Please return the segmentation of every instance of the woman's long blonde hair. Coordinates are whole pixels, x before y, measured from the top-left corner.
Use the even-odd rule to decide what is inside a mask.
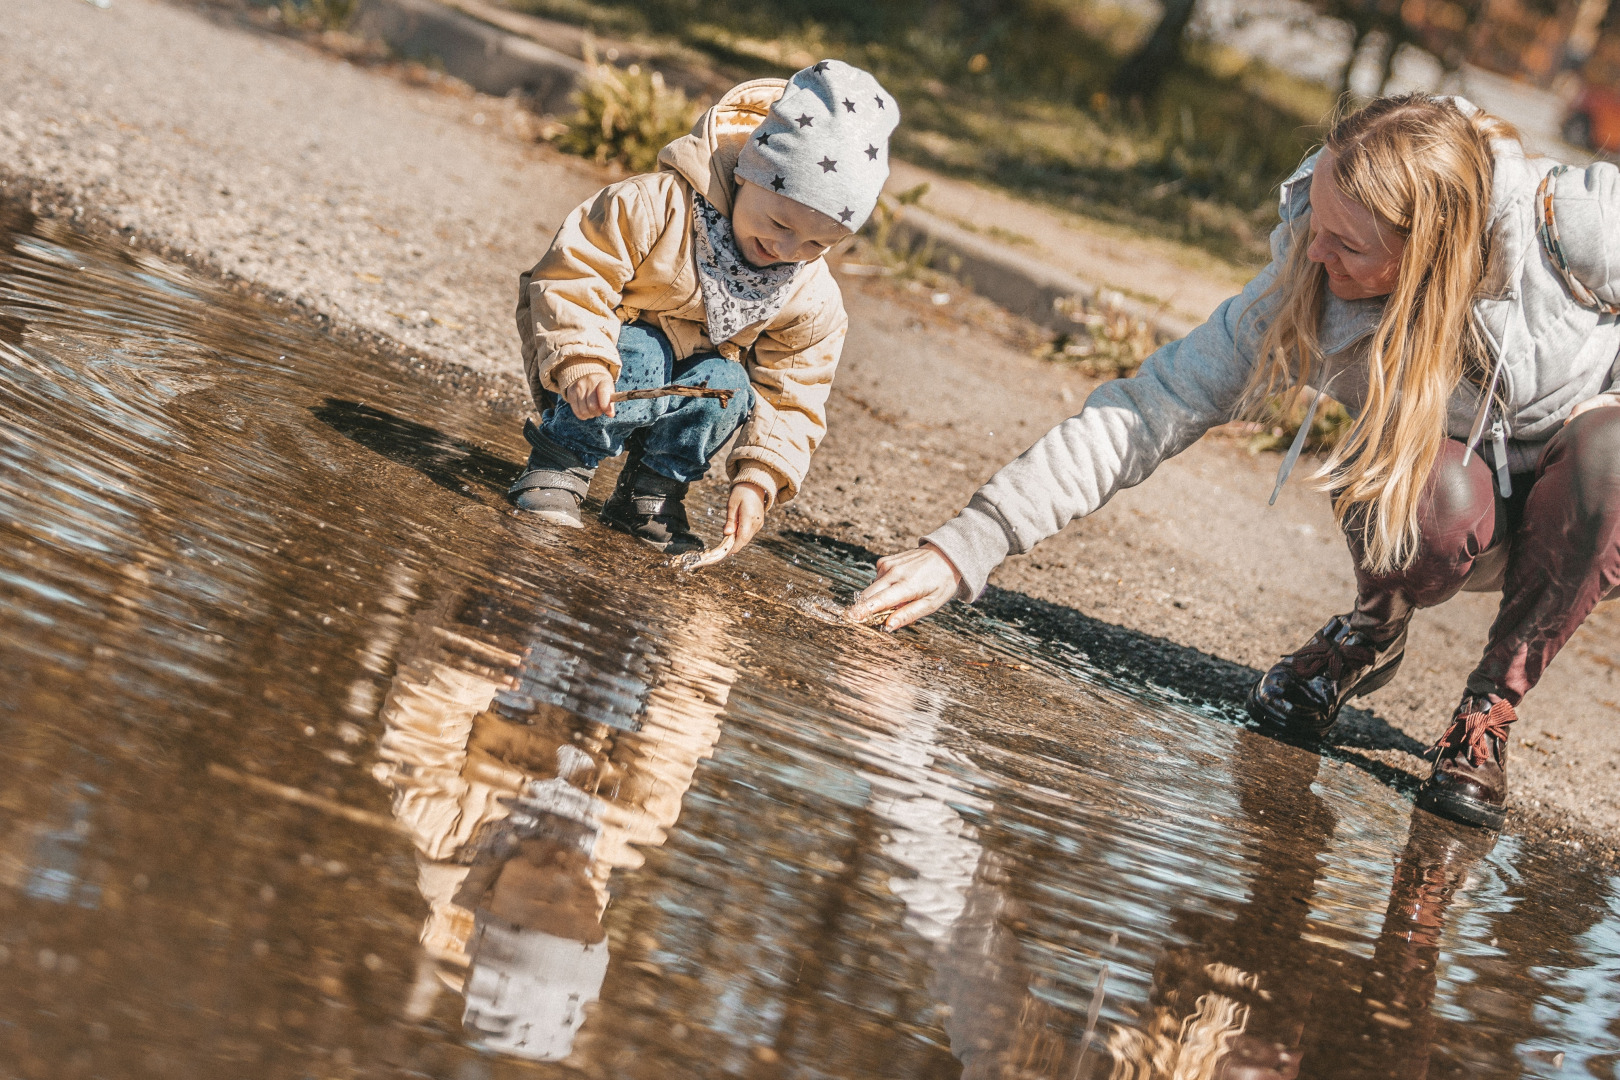
[[[1333,124],[1324,146],[1333,156],[1332,178],[1344,195],[1370,210],[1406,239],[1397,280],[1367,351],[1367,400],[1352,434],[1334,450],[1317,475],[1333,493],[1333,507],[1341,525],[1361,531],[1366,568],[1384,573],[1407,567],[1417,554],[1420,498],[1447,433],[1448,400],[1463,376],[1483,368],[1488,357],[1471,315],[1489,258],[1486,226],[1493,174],[1492,138],[1516,135],[1508,124],[1484,114],[1466,115],[1453,102],[1420,93],[1378,99]],[[1310,213],[1297,217],[1289,255],[1275,282],[1261,300],[1277,295],[1275,310],[1264,327],[1255,365],[1239,410],[1254,416],[1278,393],[1297,395],[1321,360],[1317,331],[1327,293],[1326,269],[1308,258]]]

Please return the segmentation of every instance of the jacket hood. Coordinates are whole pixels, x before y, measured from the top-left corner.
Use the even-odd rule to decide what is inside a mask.
[[[659,153],[659,168],[677,172],[712,205],[729,217],[731,213],[736,182],[734,173],[738,157],[748,137],[767,116],[770,106],[781,96],[787,85],[786,79],[766,78],[743,83],[728,91],[698,119],[690,133],[671,142]]]
[[[1553,170],[1547,182],[1549,198],[1559,251],[1568,275],[1585,287],[1597,303],[1611,307],[1620,306],[1620,218],[1620,169],[1607,162],[1600,162],[1584,169],[1574,168]]]
[[[1603,303],[1620,294],[1620,284],[1607,254],[1620,239],[1620,172],[1609,165],[1561,171],[1554,159],[1529,156],[1516,138],[1493,139],[1493,178],[1485,226],[1490,236],[1490,254],[1473,314],[1493,358],[1485,394],[1474,386],[1460,386],[1454,395],[1447,430],[1474,446],[1483,440],[1497,401],[1505,437],[1527,444],[1544,442],[1578,402],[1610,387],[1620,369],[1616,347],[1620,342],[1620,320],[1576,299],[1570,288],[1572,278]],[[1343,350],[1351,368],[1357,367],[1349,351],[1375,329],[1382,314],[1383,300],[1343,301],[1329,295],[1324,306],[1321,329],[1322,352],[1331,355]],[[1320,156],[1314,153],[1282,186],[1279,209],[1286,225],[1274,237],[1274,259],[1280,262],[1293,235],[1292,226],[1309,208],[1309,183]],[[1561,272],[1538,233],[1538,214],[1544,203],[1570,237]],[[1335,384],[1331,392],[1350,406],[1357,395],[1349,386]],[[1466,113],[1477,111],[1466,99],[1453,99]],[[1550,173],[1544,199],[1537,190]],[[1524,471],[1525,462],[1514,458],[1513,470]]]

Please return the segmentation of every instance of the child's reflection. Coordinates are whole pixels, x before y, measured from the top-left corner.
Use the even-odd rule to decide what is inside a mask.
[[[609,959],[602,918],[612,871],[642,865],[641,847],[662,844],[700,760],[712,754],[733,676],[722,616],[697,608],[651,643],[645,627],[590,628],[612,617],[594,597],[563,597],[553,617],[524,631],[530,642],[520,655],[500,635],[473,629],[488,621],[489,612],[468,608],[427,631],[400,666],[385,704],[377,776],[394,790],[394,814],[409,830],[417,846],[420,888],[431,909],[421,939],[435,966],[410,1009],[424,1016],[432,1005],[432,975],[464,994],[467,1032],[486,1048],[541,1061],[567,1057],[588,1005],[599,995]]]

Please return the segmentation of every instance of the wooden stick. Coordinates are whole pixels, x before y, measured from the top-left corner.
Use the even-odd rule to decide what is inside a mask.
[[[720,401],[722,408],[728,407],[731,398],[735,391],[720,389],[711,389],[706,386],[688,386],[671,384],[655,388],[613,393],[611,401],[616,402],[632,400],[651,399],[664,396],[675,396],[695,398],[714,398]]]
[[[735,540],[735,535],[727,535],[719,546],[702,551],[688,552],[671,561],[671,566],[688,571],[693,571],[719,562],[730,556]]]
[[[1088,1014],[1086,1029],[1082,1038],[1080,1051],[1073,1074],[1076,1080],[1082,1075],[1082,1070],[1089,1052],[1105,994],[1105,985],[1108,974],[1108,966],[1104,963],[1099,972]]]

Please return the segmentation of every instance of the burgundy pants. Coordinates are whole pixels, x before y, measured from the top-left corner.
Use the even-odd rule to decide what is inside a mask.
[[[1383,576],[1370,573],[1361,567],[1362,537],[1358,528],[1347,529],[1347,540],[1357,563],[1358,598],[1352,624],[1377,636],[1381,630],[1395,631],[1416,609],[1438,605],[1461,591],[1502,591],[1502,600],[1481,660],[1466,684],[1469,693],[1497,693],[1516,705],[1540,679],[1548,664],[1600,600],[1620,596],[1620,406],[1590,409],[1564,426],[1547,444],[1534,473],[1512,476],[1513,495],[1505,500],[1496,493],[1492,468],[1476,454],[1465,468],[1463,443],[1448,439],[1426,487],[1420,515],[1421,539],[1417,557],[1408,569]]]

